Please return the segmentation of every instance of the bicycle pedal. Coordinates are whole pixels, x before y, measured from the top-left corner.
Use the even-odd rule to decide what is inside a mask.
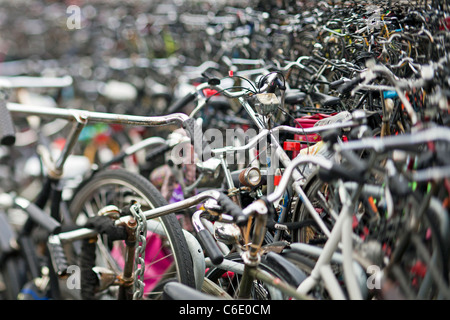
[[[53,235],[48,238],[47,246],[50,254],[52,264],[54,269],[56,273],[59,277],[63,277],[67,275],[68,263],[60,240],[58,236]]]

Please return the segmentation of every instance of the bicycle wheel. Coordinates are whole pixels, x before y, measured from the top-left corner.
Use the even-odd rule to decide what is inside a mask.
[[[241,275],[235,272],[222,269],[218,267],[214,267],[209,269],[206,274],[205,277],[217,285],[232,297],[236,297],[239,287],[241,279]],[[251,299],[256,300],[283,300],[291,298],[269,284],[257,279],[252,282]],[[262,256],[258,268],[265,271],[278,278],[283,282],[295,286],[299,284],[294,284],[295,281],[301,281],[305,279],[300,279],[303,275],[291,277],[288,272],[284,271],[278,266],[265,256]],[[237,251],[228,255],[225,259],[240,263],[244,263],[241,257]],[[302,272],[299,269],[298,272]]]
[[[405,224],[402,229],[404,231],[396,234],[395,245],[392,245],[392,252],[390,256],[390,260],[385,272],[387,276],[400,290],[402,299],[414,300],[419,299],[421,300],[450,299],[449,272],[449,259],[448,236],[449,224],[447,218],[444,218],[447,214],[440,205],[440,201],[432,197],[430,203],[421,215],[418,217],[417,213],[408,212],[408,216],[407,223],[411,223],[412,217],[420,219],[415,228],[410,228]],[[424,201],[424,195],[416,193],[412,193],[409,199],[408,203],[412,204],[414,209],[420,208],[420,204]],[[386,290],[383,292],[384,298],[388,298],[393,293]],[[436,206],[430,205],[433,200],[439,205]]]
[[[330,189],[328,188],[328,184],[322,181],[317,177],[315,177],[305,192],[308,198],[311,202],[316,211],[322,218],[327,227],[331,230],[334,223],[334,220],[321,203],[321,195],[326,199],[329,195]],[[312,223],[312,224],[293,231],[293,242],[300,242],[310,244],[322,244],[326,242],[327,238],[325,234],[319,228],[316,223]],[[313,219],[312,218],[308,210],[302,201],[295,201],[292,211],[292,222],[299,222]]]
[[[81,225],[86,218],[97,215],[98,210],[107,205],[114,205],[121,209],[133,200],[137,200],[141,205],[142,211],[168,204],[153,185],[142,176],[127,171],[123,169],[102,171],[96,174],[79,188],[71,201],[69,209],[76,223]],[[156,223],[154,228],[148,228],[146,255],[146,271],[144,276],[145,294],[148,299],[160,294],[152,290],[161,282],[171,278],[190,286],[195,286],[193,266],[187,243],[183,235],[181,226],[174,213],[155,219],[160,223]],[[121,260],[123,256],[121,250],[122,243],[118,242],[111,248],[111,255],[117,264],[114,268],[121,267]],[[156,227],[162,227],[164,232],[157,231]]]

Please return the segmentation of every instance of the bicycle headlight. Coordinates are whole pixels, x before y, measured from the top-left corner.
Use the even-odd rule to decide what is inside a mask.
[[[273,93],[260,93],[255,95],[255,105],[259,113],[263,114],[264,115],[273,114],[277,112],[280,105],[280,102],[277,96]]]
[[[250,187],[254,187],[258,185],[261,181],[261,173],[259,169],[255,167],[245,168],[239,175],[239,180],[241,184]]]

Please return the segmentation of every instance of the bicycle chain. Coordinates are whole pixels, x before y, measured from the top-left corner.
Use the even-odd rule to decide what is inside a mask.
[[[144,293],[144,289],[145,285],[143,279],[144,279],[145,265],[145,256],[146,244],[147,227],[146,218],[142,211],[139,203],[135,203],[130,209],[131,212],[137,223],[136,234],[137,245],[135,250],[134,271],[134,284],[135,288],[133,296],[133,300],[137,300],[142,299]]]

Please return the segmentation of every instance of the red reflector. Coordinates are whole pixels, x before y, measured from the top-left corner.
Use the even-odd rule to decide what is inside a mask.
[[[285,141],[283,147],[284,150],[289,151],[300,151],[301,147],[301,144],[298,142],[289,141]]]
[[[274,186],[278,186],[282,177],[281,175],[276,175],[278,176],[274,176]]]
[[[210,88],[205,88],[204,90],[203,88],[203,93],[205,96],[206,97],[210,97],[217,94],[218,92],[217,90],[209,89]]]

